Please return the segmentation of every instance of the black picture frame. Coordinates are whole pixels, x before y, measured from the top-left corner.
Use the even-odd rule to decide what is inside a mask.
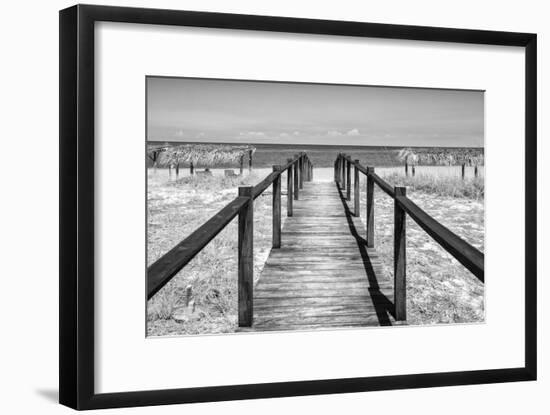
[[[537,376],[537,275],[536,271],[537,257],[537,175],[536,139],[537,134],[537,34],[370,23],[167,10],[81,5],[77,5],[60,11],[60,270],[59,281],[60,299],[59,402],[75,409],[91,409],[230,400],[370,391],[535,380]],[[99,21],[314,34],[510,46],[525,47],[525,320],[525,366],[500,369],[352,378],[159,390],[98,394],[94,390],[94,108],[94,23]]]

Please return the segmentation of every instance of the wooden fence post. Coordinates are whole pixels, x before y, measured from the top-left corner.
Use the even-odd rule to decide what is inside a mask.
[[[465,163],[463,163],[461,169],[461,177],[464,181],[465,177]]]
[[[406,213],[401,207],[398,201],[399,197],[406,196],[406,187],[394,187],[395,196],[394,205],[394,294],[395,318],[398,322],[406,320],[406,232]]]
[[[302,189],[303,189],[304,174],[304,159],[303,154],[301,154],[299,160],[299,168],[300,172],[299,177],[299,188]]]
[[[349,202],[351,199],[351,163],[348,159],[347,163],[346,176],[346,198]]]
[[[176,165],[175,169],[176,173],[176,180],[179,176],[179,162],[177,162]]]
[[[293,188],[294,194],[294,200],[299,200],[299,162],[298,160],[294,163],[293,167],[294,177],[294,184]],[[297,153],[294,158],[298,157]]]
[[[407,178],[408,176],[408,162],[405,162],[405,171]]]
[[[354,171],[354,216],[359,217],[360,217],[360,179],[358,165],[359,164],[359,160],[355,160]]]
[[[310,181],[313,181],[313,165],[314,164],[310,163]]]
[[[253,186],[241,186],[238,193],[240,197],[247,197],[249,200],[239,213],[238,224],[238,323],[239,327],[251,327],[253,319]]]
[[[366,198],[366,214],[367,230],[366,235],[367,247],[372,248],[374,247],[374,180],[371,175],[375,173],[374,167],[367,167],[367,175]]]
[[[342,163],[341,154],[340,152],[337,158],[337,181],[340,187],[342,186],[342,173],[341,175]]]
[[[281,175],[279,174],[273,182],[273,194],[272,215],[273,219],[272,226],[272,248],[280,248],[281,242]],[[277,172],[281,170],[281,165],[273,165],[273,171]]]
[[[244,157],[242,154],[240,157],[240,173],[241,177],[243,173],[243,161]]]
[[[190,164],[190,175],[193,176],[194,174],[194,165],[192,161]]]
[[[287,172],[287,216],[293,216],[293,166],[292,164],[288,167]],[[287,159],[287,163],[291,163],[293,159]]]
[[[478,166],[476,163],[474,170],[474,175],[476,179],[478,176]]]
[[[415,174],[415,165],[412,165],[412,175],[414,178]]]
[[[345,190],[346,186],[346,159],[344,158],[345,154],[342,154],[341,161],[341,178],[342,178],[341,182],[341,186],[342,190]]]
[[[252,166],[253,162],[252,159],[253,151],[251,150],[248,151],[249,159],[249,174],[252,170]]]

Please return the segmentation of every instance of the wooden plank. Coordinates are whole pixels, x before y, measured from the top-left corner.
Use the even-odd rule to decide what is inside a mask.
[[[302,168],[305,180],[300,195],[300,201],[293,204],[293,216],[286,219],[281,232],[281,247],[270,252],[254,291],[254,329],[263,330],[342,327],[390,324],[392,317],[393,280],[384,274],[376,252],[373,248],[367,248],[364,240],[351,233],[365,228],[360,216],[348,216],[345,199],[346,195],[339,192],[337,184],[309,182],[310,161],[304,158]],[[337,162],[335,174],[351,190],[352,185],[350,176],[351,164],[342,159],[340,172]],[[354,198],[358,190],[354,185]]]

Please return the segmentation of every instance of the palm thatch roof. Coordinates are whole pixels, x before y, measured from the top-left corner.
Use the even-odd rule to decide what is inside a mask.
[[[180,145],[157,146],[155,149],[148,149],[148,151],[161,151],[158,161],[158,166],[172,166],[178,164],[187,164],[211,166],[215,166],[219,164],[225,164],[240,161],[241,157],[255,152],[255,147],[247,145],[232,145],[210,144],[184,144]]]
[[[460,165],[464,164],[472,166],[473,165],[484,165],[484,155],[482,150],[478,149],[470,149],[466,148],[462,149],[444,148],[432,149],[426,150],[422,149],[414,150],[410,148],[405,148],[400,150],[397,157],[401,161],[411,165]]]

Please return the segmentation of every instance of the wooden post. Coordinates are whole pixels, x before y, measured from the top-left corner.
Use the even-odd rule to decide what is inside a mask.
[[[194,166],[193,162],[190,162],[190,175],[193,176],[194,174]]]
[[[243,173],[243,165],[244,157],[242,154],[240,157],[240,173],[241,177]]]
[[[399,197],[406,196],[406,187],[394,187],[395,196],[394,205],[394,294],[395,318],[398,322],[406,320],[406,233],[406,212],[403,210],[398,202]]]
[[[415,165],[412,165],[412,175],[414,178],[415,174]]]
[[[465,163],[463,163],[461,169],[461,176],[464,181],[465,178]]]
[[[375,173],[374,167],[367,167],[367,175],[366,198],[366,214],[367,230],[366,235],[367,247],[372,248],[374,247],[374,180],[371,175]]]
[[[408,162],[405,162],[405,171],[407,178],[408,176]]]
[[[293,216],[293,164],[292,166],[291,164],[287,170],[287,216]],[[292,159],[287,159],[287,163],[291,163]]]
[[[337,158],[337,167],[336,165],[337,173],[336,171],[337,177],[337,181],[341,188],[342,182],[342,178],[341,171],[342,161],[341,154],[340,152]]]
[[[169,177],[171,177],[172,171],[172,165],[170,164],[168,165],[169,171]]]
[[[299,188],[302,189],[303,189],[304,174],[304,158],[302,154],[299,159],[299,168],[300,172],[299,177]]]
[[[341,172],[340,170],[341,175],[341,179],[342,189],[345,189],[346,184],[345,179],[346,159],[345,161],[344,155],[342,155],[341,160]]]
[[[177,161],[175,170],[176,172],[176,180],[179,176],[179,162],[178,163]]]
[[[345,156],[343,153],[341,160],[342,164],[341,175],[342,178],[341,182],[341,186],[342,190],[345,190],[346,186],[346,159],[343,157]]]
[[[238,193],[240,197],[247,197],[249,200],[239,213],[238,224],[238,323],[239,327],[251,327],[253,318],[253,186],[241,186]]]
[[[248,151],[249,159],[249,174],[252,170],[252,166],[253,162],[252,161],[252,157],[253,151],[251,150]]]
[[[337,168],[338,158],[337,158],[334,163],[334,182],[336,183],[338,182],[337,175]]]
[[[313,181],[313,165],[311,162],[310,167],[310,181]]]
[[[349,161],[347,161],[346,178],[346,198],[349,202],[351,199],[351,162]]]
[[[299,163],[300,162],[296,161],[293,166],[294,178],[294,184],[293,188],[294,196],[294,200],[299,200]],[[295,159],[297,156],[299,155],[295,155]]]
[[[474,170],[474,175],[476,179],[478,176],[478,166],[476,163]]]
[[[360,217],[360,181],[359,170],[357,166],[359,164],[359,160],[355,160],[354,173],[354,216],[359,217]]]
[[[280,248],[281,242],[281,174],[273,181],[273,194],[272,215],[273,219],[272,226],[272,248]],[[273,171],[276,172],[281,170],[281,165],[273,165]]]

